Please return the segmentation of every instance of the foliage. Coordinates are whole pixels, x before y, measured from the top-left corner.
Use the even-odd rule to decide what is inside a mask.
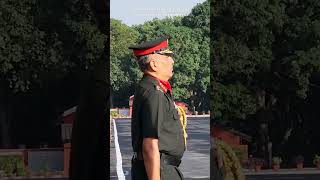
[[[118,112],[116,111],[110,111],[110,115],[112,119],[113,118],[118,117]]]
[[[211,20],[212,60],[211,88],[213,89],[211,96],[212,100],[211,108],[215,120],[233,127],[245,129],[246,133],[251,135],[264,134],[266,138],[255,138],[255,146],[265,146],[263,141],[267,139],[273,143],[274,150],[288,149],[285,156],[293,157],[296,152],[308,154],[314,154],[313,150],[306,149],[318,149],[317,138],[312,138],[308,133],[317,134],[318,123],[313,116],[318,115],[317,107],[319,86],[320,63],[319,54],[320,41],[319,30],[319,18],[320,2],[315,0],[299,1],[290,1],[246,0],[242,1],[227,0],[223,1],[213,1],[211,9],[212,16]],[[268,112],[269,117],[259,115],[260,111]],[[253,147],[259,151],[268,147]],[[266,128],[259,128],[261,123],[265,123]],[[311,148],[304,148],[307,141]],[[298,150],[291,147],[302,147]]]
[[[273,26],[270,22],[280,13],[281,9],[274,8],[275,5],[267,5],[267,1],[255,2],[244,1],[242,2],[226,1],[227,6],[222,2],[216,2],[215,14],[212,21],[214,25],[213,35],[214,45],[213,49],[214,57],[213,85],[215,92],[213,99],[215,103],[213,108],[217,118],[225,120],[230,118],[235,119],[245,119],[247,115],[256,113],[258,107],[256,93],[260,89],[264,89],[268,85],[265,78],[271,67],[271,63],[274,58],[272,52],[272,45],[274,37],[272,30]],[[268,13],[271,11],[276,11],[273,13]],[[228,114],[229,117],[223,117]]]
[[[283,162],[282,161],[281,157],[276,157],[278,156],[272,158],[272,164],[275,165],[279,165]]]
[[[79,79],[73,79],[69,81],[72,87],[80,86],[75,81],[83,78],[88,72],[93,70],[93,66],[96,62],[101,60],[107,38],[98,28],[96,24],[96,19],[89,7],[89,1],[67,0],[68,1],[58,0],[56,1],[24,0],[17,2],[13,2],[9,0],[0,1],[0,97],[8,99],[0,102],[0,112],[6,114],[1,117],[14,117],[11,110],[2,107],[13,107],[20,106],[16,108],[22,111],[29,111],[20,107],[21,102],[14,104],[14,99],[22,99],[20,97],[33,96],[32,102],[25,103],[40,102],[45,98],[38,94],[47,93],[53,98],[56,92],[49,88],[63,84],[63,80],[72,77],[76,77]],[[9,131],[0,137],[4,146],[8,146],[10,136],[12,128],[9,123],[5,123],[5,118],[0,118],[0,125]],[[65,108],[49,102],[48,105],[43,104],[41,108],[50,106],[51,110]],[[43,117],[46,119],[55,119],[58,117]],[[17,119],[17,122],[11,124],[18,124],[22,121]],[[73,99],[73,105],[78,102]],[[13,119],[9,119],[8,122],[14,121]],[[25,117],[20,119],[25,121]],[[62,91],[67,91],[67,88]]]
[[[60,78],[70,71],[76,71],[79,69],[86,70],[91,69],[96,60],[101,57],[106,39],[106,37],[99,31],[92,14],[86,2],[70,1],[64,1],[65,7],[57,7],[57,5],[63,1],[50,2],[34,1],[28,1],[24,0],[12,3],[11,1],[1,1],[0,28],[1,35],[0,36],[0,63],[1,61],[0,72],[1,76],[6,80],[10,88],[17,92],[25,92],[35,87],[41,87],[50,78]]]
[[[192,30],[184,26],[175,26],[175,24],[180,24],[180,18],[169,18],[171,19],[157,20],[151,21],[144,24],[136,27],[136,28],[140,33],[140,40],[153,39],[162,35],[167,34],[171,35],[170,43],[170,47],[175,53],[174,59],[175,63],[174,68],[175,73],[172,82],[174,87],[173,91],[176,98],[181,101],[185,100],[190,98],[192,92],[189,91],[195,80],[196,76],[196,71],[199,67],[199,54],[195,52],[199,49],[195,47],[194,43],[195,39],[191,37],[193,33]]]
[[[129,78],[133,76],[135,79],[138,75],[137,72],[132,67],[138,68],[136,63],[132,61],[132,52],[127,48],[131,45],[134,44],[138,37],[138,32],[126,25],[122,23],[119,20],[111,19],[110,26],[110,67],[111,71],[110,78],[110,83],[111,81],[113,91],[117,92],[121,90],[124,91],[128,91],[128,87],[132,86],[136,80]]]
[[[213,17],[214,27],[213,37],[215,46],[213,50],[215,59],[214,80],[217,85],[216,91],[223,91],[227,88],[229,92],[233,90],[240,93],[236,97],[244,97],[250,94],[254,100],[257,90],[266,89],[277,96],[282,95],[282,91],[289,93],[298,98],[306,98],[309,84],[309,79],[314,71],[319,71],[318,51],[317,51],[319,44],[315,41],[308,42],[308,46],[301,47],[302,44],[312,37],[319,38],[318,34],[314,31],[319,22],[314,17],[311,12],[313,7],[309,7],[305,4],[294,5],[290,3],[284,4],[279,1],[270,2],[268,1],[247,1],[237,2],[231,1],[226,1],[216,2],[215,16]],[[228,97],[227,101],[223,101],[217,95],[214,99],[218,105],[214,108],[218,115],[222,118],[222,114],[228,114],[228,112],[221,112],[228,104],[234,104],[242,109],[242,107],[249,107],[241,114],[231,111],[235,108],[230,108],[229,112],[239,118],[243,118],[245,115],[255,113],[258,106],[257,102],[253,101],[247,102],[251,105],[241,104],[240,99],[235,101],[234,97]],[[303,7],[307,8],[302,10],[311,13],[300,16],[292,15],[293,10],[294,12]],[[288,86],[287,90],[282,89],[283,85]],[[236,90],[236,88],[244,90]]]
[[[320,163],[320,156],[316,154],[314,157],[313,161],[313,165],[314,164],[316,165]]]
[[[1,77],[5,77],[9,84],[10,88],[12,88],[16,91],[25,91],[29,88],[31,81],[36,81],[41,73],[36,72],[57,63],[59,43],[50,44],[46,42],[46,38],[54,41],[55,37],[46,35],[46,33],[35,27],[33,9],[36,5],[36,1],[22,1],[11,3],[8,1],[1,1],[0,27],[1,34],[0,37],[1,41],[0,58],[1,65],[0,70]]]
[[[149,40],[165,35],[171,35],[169,47],[173,50],[175,54],[174,58],[175,62],[174,69],[175,73],[171,82],[173,86],[174,95],[177,100],[189,103],[192,101],[199,110],[209,110],[209,101],[207,97],[209,93],[208,87],[210,82],[209,58],[209,5],[209,0],[204,3],[197,5],[189,15],[184,17],[173,17],[160,20],[156,19],[152,20],[140,25],[129,27],[117,20],[111,19],[111,75],[112,89],[115,93],[115,98],[119,101],[126,99],[133,94],[135,85],[142,75],[137,66],[136,62],[132,61],[132,52],[128,50],[128,46],[138,42]]]
[[[241,166],[239,160],[235,154],[230,146],[222,141],[218,140],[216,140],[218,150],[222,152],[223,155],[223,159],[226,170],[226,175],[225,180],[231,180],[235,179],[239,180],[243,180],[245,179],[245,175],[244,177]]]
[[[234,152],[239,160],[241,164],[245,163],[245,159],[246,160],[248,156],[248,152],[247,148],[243,148],[240,146],[231,146]]]
[[[3,170],[6,175],[10,175],[14,174],[18,176],[22,176],[25,175],[24,163],[22,157],[23,156],[15,155],[2,155],[4,156],[0,156],[0,170]]]
[[[210,17],[210,1],[204,1],[203,3],[199,4],[192,8],[192,10],[190,14],[182,18],[182,24],[189,27],[194,28],[200,28],[206,32],[207,33],[209,33],[210,29],[210,18],[207,17]]]

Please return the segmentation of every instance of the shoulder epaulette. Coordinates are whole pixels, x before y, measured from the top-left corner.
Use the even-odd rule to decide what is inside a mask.
[[[159,85],[155,85],[156,89],[164,93],[166,92],[163,90],[164,89],[159,86]]]

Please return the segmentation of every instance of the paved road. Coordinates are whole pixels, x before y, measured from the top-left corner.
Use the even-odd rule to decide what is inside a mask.
[[[0,177],[0,180],[68,180],[68,178],[66,177],[27,177],[29,178],[25,177],[20,177],[4,178]]]
[[[276,172],[275,172],[271,170],[264,170],[260,172],[245,172],[247,180],[320,180],[320,170],[318,170],[314,168],[306,168],[302,170],[290,169],[280,169],[280,171]]]
[[[188,120],[188,142],[187,149],[184,155],[181,163],[180,168],[183,173],[186,180],[196,179],[199,180],[209,179],[209,171],[210,163],[209,150],[210,146],[209,133],[209,117],[203,117],[199,118],[189,117]],[[122,166],[123,170],[126,180],[131,180],[130,175],[132,151],[131,140],[130,119],[120,119],[115,121],[117,130],[118,138],[122,159]],[[110,151],[111,165],[110,173],[111,179],[117,179],[116,166],[116,154],[114,148],[114,143],[112,143]]]
[[[272,175],[252,175],[246,176],[246,180],[320,180],[320,175],[318,174],[291,174],[283,175],[279,174],[276,174]]]

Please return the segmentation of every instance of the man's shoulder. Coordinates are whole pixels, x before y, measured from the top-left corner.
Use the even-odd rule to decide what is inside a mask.
[[[164,93],[160,87],[159,85],[153,84],[139,84],[138,88],[140,92],[146,95],[157,94],[162,94]]]
[[[138,85],[137,87],[137,91],[140,93],[137,93],[145,98],[151,98],[157,95],[163,95],[164,93],[160,86],[159,85],[159,84],[151,82],[146,81],[141,81]]]
[[[148,76],[144,76],[140,81],[138,85],[138,87],[144,90],[158,91],[160,89],[159,82],[153,78]]]

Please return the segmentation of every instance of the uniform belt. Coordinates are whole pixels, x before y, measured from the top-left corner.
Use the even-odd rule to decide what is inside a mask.
[[[160,157],[163,163],[164,162],[166,164],[174,166],[178,166],[177,167],[181,164],[181,159],[178,158],[174,156],[163,153],[160,153]],[[143,157],[141,152],[134,152],[133,157],[133,159],[138,160],[143,160]]]
[[[133,159],[139,160],[143,160],[143,157],[142,152],[134,152],[133,157]]]
[[[180,159],[175,156],[170,155],[163,153],[160,154],[161,158],[161,159],[164,163],[170,165],[179,167],[178,166],[180,165],[181,161],[181,159]]]

